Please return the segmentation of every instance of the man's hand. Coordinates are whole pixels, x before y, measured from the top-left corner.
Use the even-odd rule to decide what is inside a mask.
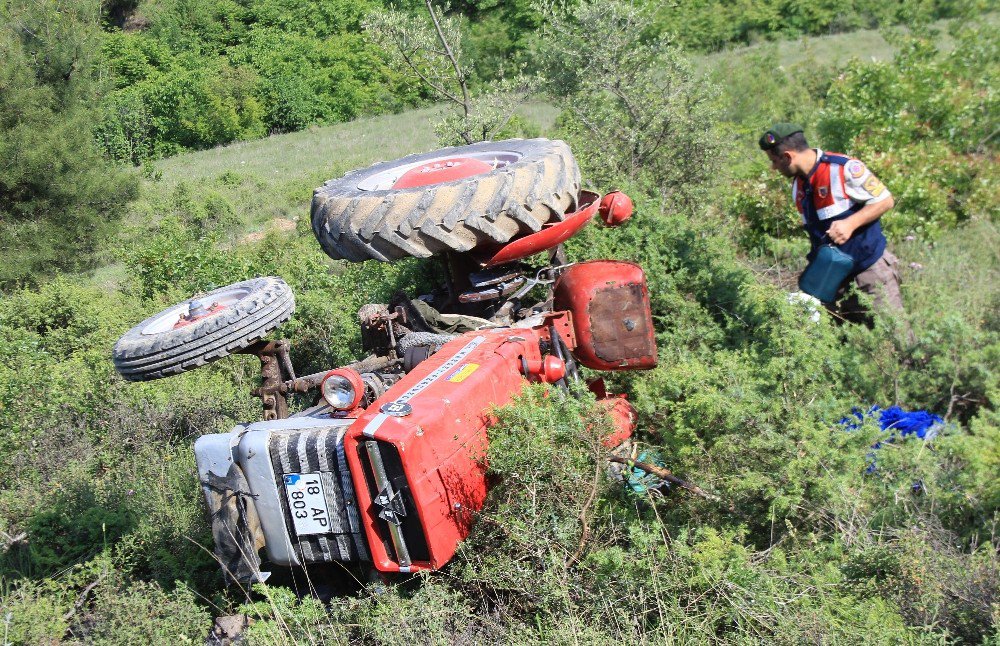
[[[846,219],[836,221],[831,224],[827,232],[830,239],[834,244],[840,245],[848,241],[853,234],[855,229],[850,222],[851,218],[844,218]]]
[[[886,212],[894,207],[894,200],[891,195],[877,202],[867,204],[857,212],[847,218],[833,222],[827,230],[828,237],[834,244],[841,245],[850,239],[855,230],[877,220]]]

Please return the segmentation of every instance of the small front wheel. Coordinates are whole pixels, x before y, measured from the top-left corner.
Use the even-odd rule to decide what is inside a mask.
[[[281,278],[265,277],[241,282],[217,289],[161,311],[131,329],[118,340],[112,352],[115,369],[126,379],[132,381],[146,381],[182,373],[229,355],[249,346],[289,319],[294,311],[294,299],[291,289]]]

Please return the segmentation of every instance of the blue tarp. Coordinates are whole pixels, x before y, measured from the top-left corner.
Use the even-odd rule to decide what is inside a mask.
[[[872,445],[873,450],[879,449],[883,443],[889,443],[894,442],[897,436],[902,437],[913,435],[922,440],[929,441],[933,439],[945,421],[939,416],[922,410],[906,411],[895,405],[884,410],[877,406],[873,406],[866,412],[858,408],[852,409],[852,415],[839,420],[839,424],[849,431],[858,429],[866,418],[877,418],[882,431],[889,433],[888,437]],[[869,454],[870,463],[865,472],[872,473],[877,469],[875,462],[875,455],[874,451]]]
[[[857,408],[853,409],[852,416],[843,418],[838,422],[851,430],[855,430],[863,423],[866,417],[873,417],[877,415],[880,426],[883,431],[898,431],[900,436],[915,434],[918,438],[928,440],[933,438],[944,421],[940,416],[920,410],[908,412],[897,406],[893,406],[884,410],[877,406],[872,406],[866,413]],[[892,433],[889,442],[896,434]]]

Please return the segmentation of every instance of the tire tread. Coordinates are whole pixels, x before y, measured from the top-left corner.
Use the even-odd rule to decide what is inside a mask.
[[[333,258],[357,262],[370,259],[390,261],[407,257],[426,257],[446,251],[466,252],[478,246],[504,244],[520,234],[539,231],[545,223],[562,219],[565,213],[575,210],[580,186],[580,172],[569,148],[563,141],[533,139],[473,144],[482,148],[513,149],[524,151],[521,160],[487,174],[445,184],[387,191],[360,192],[357,186],[361,180],[383,169],[445,152],[439,151],[418,155],[352,172],[339,179],[329,180],[314,192],[312,218],[314,232],[324,251]],[[460,155],[462,148],[446,149],[449,154]]]

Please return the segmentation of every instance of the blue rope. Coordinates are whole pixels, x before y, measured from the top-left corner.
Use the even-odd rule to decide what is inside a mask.
[[[643,495],[650,491],[659,490],[663,488],[668,490],[670,486],[668,482],[633,465],[630,470],[626,472],[627,478],[625,484],[627,489],[633,493]],[[642,452],[636,459],[636,461],[654,465],[658,467],[666,468],[666,464],[660,456],[654,452]]]

